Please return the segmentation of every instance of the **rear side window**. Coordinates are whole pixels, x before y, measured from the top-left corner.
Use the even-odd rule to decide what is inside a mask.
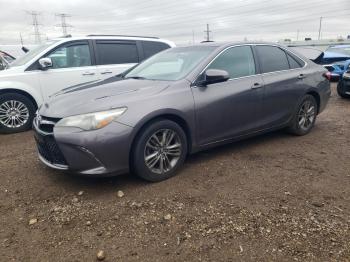
[[[144,54],[144,58],[146,59],[151,56],[157,53],[166,49],[170,48],[171,47],[167,44],[161,42],[147,41],[142,41],[142,43]]]
[[[228,71],[230,78],[236,78],[255,74],[255,65],[252,50],[250,46],[239,46],[237,47],[233,47],[228,49],[222,53],[209,65],[208,69],[218,69]]]
[[[260,61],[261,69],[262,73],[274,72],[275,71],[288,70],[289,68],[289,64],[288,62],[286,53],[281,49],[277,47],[271,46],[256,46],[256,48]]]
[[[98,60],[97,64],[100,65],[115,64],[138,63],[139,59],[136,43],[121,42],[107,41],[96,41],[97,51],[97,56]]]

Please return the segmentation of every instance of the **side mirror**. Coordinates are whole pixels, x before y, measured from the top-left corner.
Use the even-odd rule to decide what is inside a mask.
[[[52,61],[51,58],[47,57],[43,57],[45,58],[38,59],[40,60],[38,61],[40,66],[42,70],[45,70],[51,67],[52,67],[53,63],[52,65]]]
[[[230,77],[228,72],[224,70],[214,69],[210,69],[206,70],[203,76],[204,80],[200,81],[200,85],[204,85],[218,83],[227,81]]]

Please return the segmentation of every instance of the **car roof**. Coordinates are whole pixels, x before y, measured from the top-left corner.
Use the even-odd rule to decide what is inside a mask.
[[[54,40],[64,42],[79,40],[100,39],[107,40],[105,39],[112,40],[132,40],[137,41],[135,40],[141,41],[145,41],[160,42],[165,43],[172,47],[175,47],[175,45],[172,41],[155,37],[141,36],[134,36],[114,35],[87,35],[89,36],[75,37],[61,37],[53,39],[51,40]]]
[[[267,42],[263,42],[243,41],[239,41],[221,42],[214,42],[210,41],[208,42],[204,41],[199,44],[194,45],[197,46],[201,46],[205,45],[207,46],[222,47],[226,47],[236,45],[267,45],[284,46],[282,45],[277,43]]]

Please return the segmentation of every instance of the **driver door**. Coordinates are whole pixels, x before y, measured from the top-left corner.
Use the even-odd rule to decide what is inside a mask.
[[[230,47],[217,56],[209,65],[206,69],[216,69],[228,71],[230,77],[229,81],[211,84],[204,87],[192,87],[193,94],[195,103],[197,139],[199,145],[203,145],[227,139],[247,133],[256,130],[259,125],[259,113],[262,107],[263,89],[263,82],[261,76],[256,74],[256,68],[253,53],[251,46],[242,46]]]
[[[47,55],[52,61],[52,67],[44,71],[39,71],[39,79],[41,86],[42,93],[45,99],[65,88],[82,83],[94,81],[98,79],[97,70],[96,66],[92,63],[92,52],[88,41],[75,41],[63,45],[57,48]]]

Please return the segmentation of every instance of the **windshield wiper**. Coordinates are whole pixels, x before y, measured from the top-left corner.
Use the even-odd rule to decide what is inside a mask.
[[[137,76],[133,76],[129,77],[125,77],[124,79],[137,79],[142,80],[147,79],[145,77]]]

